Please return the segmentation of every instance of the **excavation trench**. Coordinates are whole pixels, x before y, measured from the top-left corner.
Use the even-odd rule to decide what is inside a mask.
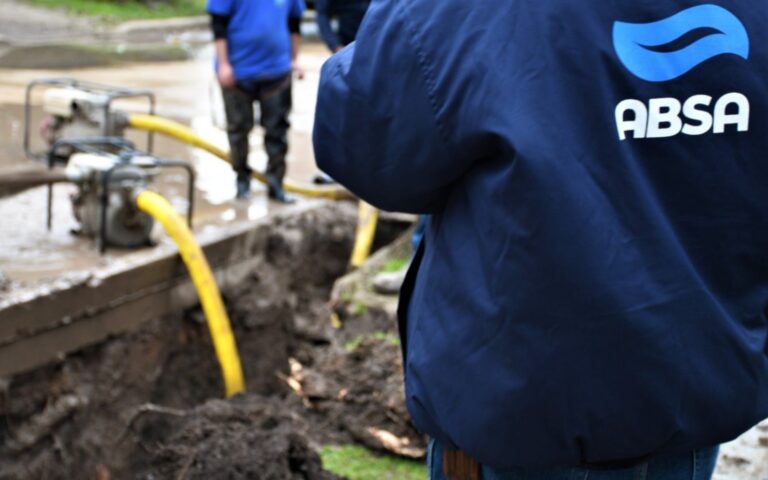
[[[263,479],[320,479],[336,477],[323,470],[316,450],[319,445],[357,442],[378,450],[393,449],[414,457],[423,452],[423,440],[411,427],[402,400],[400,351],[393,339],[395,324],[385,313],[370,309],[344,321],[343,329],[333,328],[327,303],[333,281],[346,271],[354,230],[355,208],[333,207],[293,222],[285,222],[270,231],[258,266],[244,281],[224,293],[244,367],[248,393],[222,401],[223,386],[202,312],[197,308],[149,320],[137,330],[73,353],[54,364],[4,380],[0,385],[0,479],[35,478],[64,479],[258,478]],[[379,232],[379,242],[391,240],[403,226],[386,224]]]

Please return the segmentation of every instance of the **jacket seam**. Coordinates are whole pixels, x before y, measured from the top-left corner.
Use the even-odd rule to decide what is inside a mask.
[[[431,108],[431,112],[439,134],[442,140],[449,149],[452,144],[451,137],[447,128],[443,123],[437,112],[439,104],[436,93],[436,85],[432,73],[432,68],[422,47],[416,38],[417,33],[415,27],[406,14],[407,5],[403,0],[398,2],[402,8],[395,8],[404,24],[407,33],[407,37],[416,54],[416,58],[423,79],[425,83],[427,97]]]

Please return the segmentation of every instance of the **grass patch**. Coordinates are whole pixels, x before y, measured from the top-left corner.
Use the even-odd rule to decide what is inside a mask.
[[[355,316],[362,316],[366,314],[367,314],[368,310],[367,306],[363,303],[362,302],[358,302],[354,305],[354,308],[353,312]]]
[[[400,346],[400,339],[396,334],[389,332],[381,331],[377,331],[370,334],[359,336],[350,341],[345,343],[344,347],[346,351],[350,352],[356,350],[364,340],[369,339],[381,342],[386,342],[394,346]]]
[[[376,340],[386,342],[394,346],[400,346],[400,339],[395,333],[381,331],[377,331],[373,333],[368,337]]]
[[[326,446],[322,447],[320,454],[324,468],[338,475],[343,476],[351,480],[424,480],[427,476],[427,470],[424,464],[414,461],[387,456],[377,456],[363,447],[349,445],[345,446]]]
[[[200,15],[205,13],[206,0],[173,0],[165,2],[152,2],[148,5],[135,0],[116,1],[112,0],[25,0],[29,3],[40,6],[52,8],[62,8],[71,14],[97,16],[109,21],[118,21],[144,19],[151,19]]]
[[[340,295],[340,299],[345,302],[348,303],[351,301],[353,296],[351,291],[349,290],[344,290]]]
[[[380,271],[384,272],[396,272],[401,270],[407,266],[411,258],[406,257],[404,258],[395,258],[387,260]]]

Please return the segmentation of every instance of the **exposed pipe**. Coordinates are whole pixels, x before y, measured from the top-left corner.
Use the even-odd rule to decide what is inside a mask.
[[[189,272],[199,296],[207,322],[224,381],[226,398],[245,391],[245,383],[240,359],[228,316],[214,277],[204,254],[185,221],[165,198],[155,192],[143,191],[137,197],[136,201],[139,209],[157,220],[177,245],[181,256]]]

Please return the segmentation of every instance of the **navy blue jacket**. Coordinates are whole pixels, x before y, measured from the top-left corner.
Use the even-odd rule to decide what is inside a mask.
[[[361,23],[371,0],[315,0],[316,20],[323,40],[331,51],[335,51],[340,46],[345,46],[354,41]],[[331,19],[335,17],[338,22],[338,32],[334,31],[331,24]]]
[[[658,452],[694,449],[730,440],[768,415],[768,32],[768,3],[716,0],[716,5],[690,0],[618,0],[594,2],[571,0],[374,0],[354,46],[331,58],[323,68],[314,135],[318,166],[372,204],[385,209],[434,214],[401,295],[401,331],[404,337],[407,403],[416,427],[496,468],[518,465],[579,465],[641,458]]]

